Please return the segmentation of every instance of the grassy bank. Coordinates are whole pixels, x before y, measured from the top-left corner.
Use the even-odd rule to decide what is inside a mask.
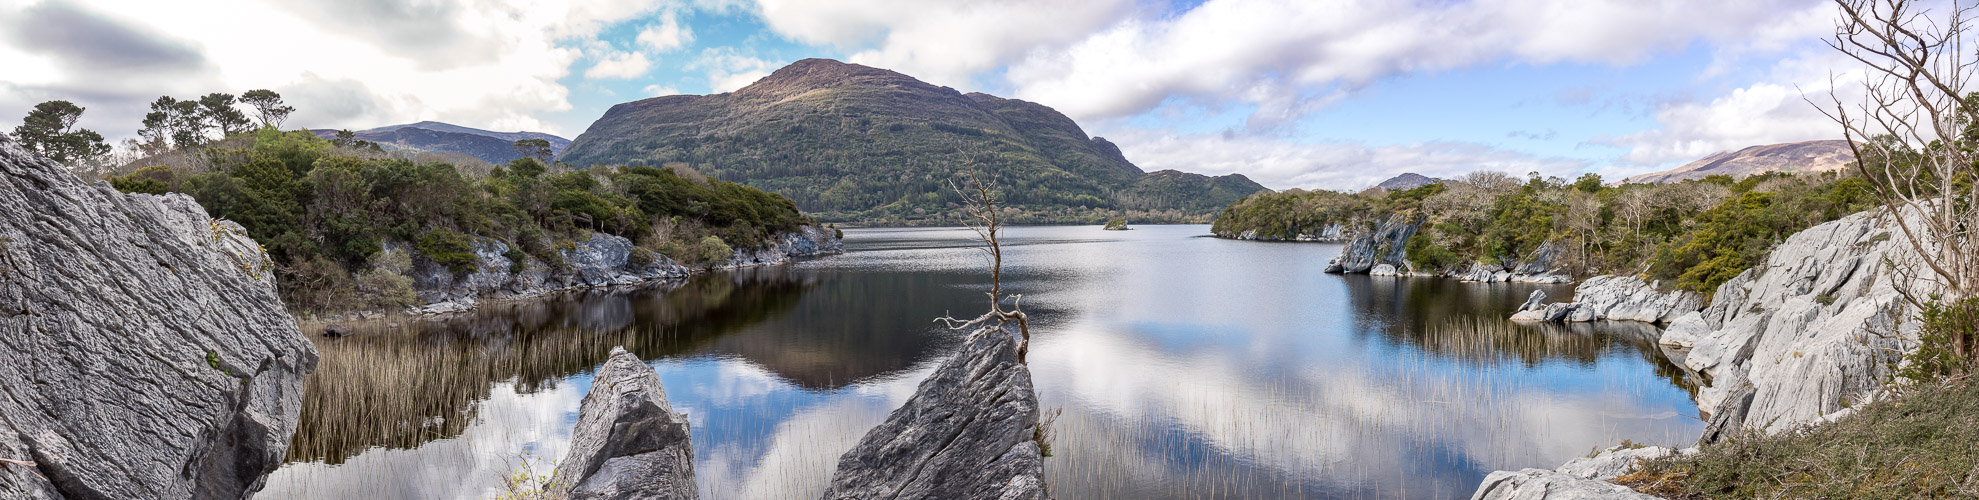
[[[1899,397],[1860,406],[1854,416],[1835,422],[1768,437],[1746,436],[1703,447],[1698,454],[1643,462],[1639,470],[1614,482],[1666,498],[1781,498],[1886,499],[1979,497],[1979,385],[1968,382],[1932,384],[1910,390]]]

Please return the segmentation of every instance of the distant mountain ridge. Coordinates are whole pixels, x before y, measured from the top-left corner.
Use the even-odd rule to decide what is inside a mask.
[[[1434,183],[1442,182],[1442,180],[1425,176],[1410,172],[1412,173],[1404,173],[1388,179],[1376,185],[1375,187],[1392,191],[1407,190]]]
[[[664,96],[615,105],[572,142],[559,159],[576,166],[683,164],[714,177],[777,192],[825,220],[894,224],[936,223],[954,219],[958,209],[950,184],[971,168],[989,173],[1017,222],[1085,222],[1104,219],[1102,213],[1125,213],[1136,222],[1205,222],[1224,206],[1264,187],[1240,175],[1210,176],[1173,171],[1147,173],[1126,159],[1118,147],[1102,138],[1088,136],[1071,118],[1040,104],[931,85],[898,72],[824,59],[807,59],[791,64],[750,85],[730,93],[702,96]]]
[[[561,152],[571,141],[551,134],[536,132],[496,132],[432,121],[424,121],[416,123],[385,126],[355,131],[356,138],[377,143],[388,149],[408,149],[422,151],[460,153],[496,164],[506,163],[520,157],[513,145],[515,141],[525,139],[542,139],[550,144],[553,153]],[[327,139],[336,137],[337,129],[310,129],[318,136]]]
[[[1705,178],[1711,175],[1728,175],[1737,178],[1777,171],[1800,173],[1833,171],[1845,168],[1855,159],[1845,140],[1818,140],[1801,142],[1753,146],[1734,151],[1719,152],[1671,170],[1629,177],[1623,181],[1629,183],[1662,183]]]

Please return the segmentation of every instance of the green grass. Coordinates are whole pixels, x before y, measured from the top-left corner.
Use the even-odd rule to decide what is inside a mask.
[[[1979,497],[1979,385],[1961,382],[1920,387],[1902,396],[1861,406],[1855,416],[1830,424],[1806,428],[1769,437],[1745,436],[1702,448],[1699,454],[1644,462],[1636,473],[1616,479],[1617,483],[1666,498],[1781,498],[1886,499]]]

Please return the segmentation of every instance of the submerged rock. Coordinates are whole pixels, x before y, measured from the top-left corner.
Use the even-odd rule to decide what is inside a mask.
[[[1002,328],[985,328],[972,333],[955,355],[940,366],[920,384],[915,395],[841,457],[825,499],[1033,499],[1044,498],[1041,451],[1034,437],[1040,413],[1028,368],[1018,361],[1013,333]]]
[[[690,499],[699,497],[694,477],[690,425],[684,415],[672,411],[656,371],[622,348],[614,348],[605,364],[599,368],[582,403],[569,452],[555,470],[553,483],[567,488],[570,499]]]
[[[301,404],[302,378],[316,366],[317,354],[278,298],[267,257],[236,223],[211,219],[186,195],[126,195],[101,182],[88,185],[59,165],[26,152],[5,136],[0,139],[0,232],[0,458],[32,462],[34,466],[0,466],[0,490],[8,498],[240,499],[254,493],[285,457]]]

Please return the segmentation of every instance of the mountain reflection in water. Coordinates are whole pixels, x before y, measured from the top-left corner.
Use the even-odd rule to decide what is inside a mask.
[[[1006,289],[1023,294],[1036,336],[1030,361],[1044,408],[1063,408],[1046,471],[1057,498],[1286,497],[1465,498],[1488,470],[1553,465],[1625,438],[1655,444],[1687,444],[1700,430],[1686,377],[1655,345],[1656,328],[1640,324],[1519,325],[1503,320],[1535,288],[1565,300],[1572,286],[1459,283],[1447,280],[1324,275],[1320,271],[1339,246],[1202,239],[1204,226],[1138,226],[1136,231],[1110,232],[1093,227],[1017,227],[1006,236]],[[846,231],[850,253],[792,265],[714,275],[631,291],[576,293],[545,301],[499,305],[456,320],[370,328],[348,339],[316,339],[324,360],[309,380],[302,422],[287,464],[270,479],[265,498],[486,498],[525,453],[543,464],[561,457],[591,372],[613,345],[624,345],[658,369],[670,400],[692,420],[698,482],[708,498],[810,498],[819,495],[838,456],[906,399],[960,337],[930,323],[933,317],[978,313],[987,272],[968,231],[955,229],[866,229]]]

